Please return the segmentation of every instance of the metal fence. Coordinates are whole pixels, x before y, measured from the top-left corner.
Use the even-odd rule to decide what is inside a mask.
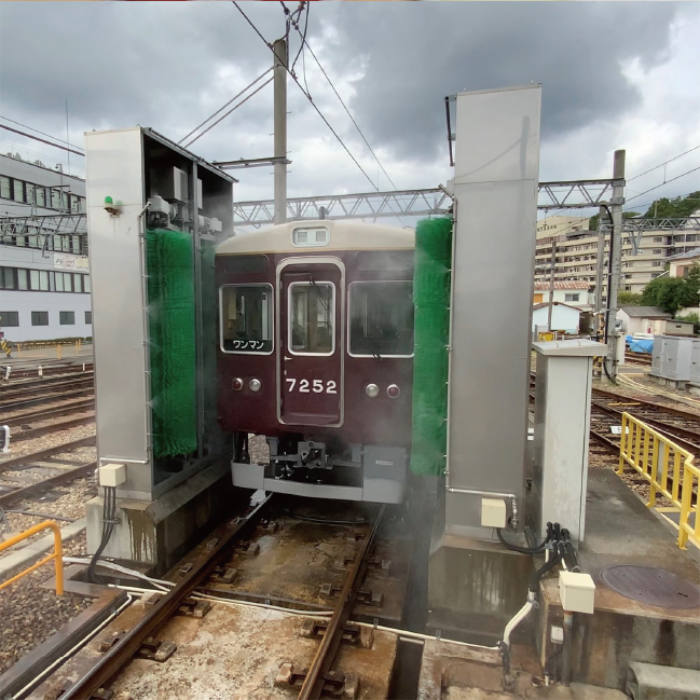
[[[657,495],[661,494],[669,500],[679,515],[679,531],[677,543],[681,549],[686,549],[688,539],[700,547],[700,511],[698,499],[698,488],[700,484],[700,470],[693,463],[693,455],[676,444],[668,438],[628,413],[624,411],[622,418],[619,464],[617,473],[622,475],[626,463],[634,469],[648,481],[650,488],[648,507],[655,507]]]
[[[54,549],[53,553],[49,554],[4,582],[0,583],[0,590],[33,571],[44,564],[55,559],[55,587],[57,595],[63,595],[63,572],[62,541],[60,529],[55,521],[45,521],[34,526],[23,532],[0,543],[0,552],[28,538],[37,533],[47,529],[52,529],[54,536]]]

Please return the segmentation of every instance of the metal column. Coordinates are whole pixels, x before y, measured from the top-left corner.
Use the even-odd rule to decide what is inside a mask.
[[[285,38],[276,40],[273,44],[274,60],[274,156],[276,160],[274,166],[274,223],[278,224],[286,221],[286,206],[287,194],[286,169],[287,145],[286,128],[287,94],[286,96],[288,55],[287,42]]]
[[[613,184],[613,195],[610,208],[613,230],[610,254],[612,261],[610,278],[608,282],[607,299],[607,314],[606,321],[608,350],[606,363],[608,372],[611,378],[615,379],[617,372],[617,348],[616,317],[618,306],[618,290],[620,281],[621,263],[622,206],[624,202],[625,150],[617,150],[614,155]]]

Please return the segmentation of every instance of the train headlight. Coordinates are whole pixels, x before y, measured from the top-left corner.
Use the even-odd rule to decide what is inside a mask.
[[[400,390],[399,386],[395,384],[392,384],[387,387],[386,392],[388,397],[392,399],[397,399],[400,395]]]
[[[248,387],[252,392],[256,392],[256,393],[260,391],[262,385],[260,380],[256,378],[254,378],[249,381],[248,386]]]
[[[368,397],[372,398],[376,398],[379,393],[379,386],[373,383],[370,383],[365,386],[365,392]]]
[[[232,380],[232,389],[235,391],[240,391],[243,389],[244,385],[243,379],[239,378],[241,377],[237,377]]]

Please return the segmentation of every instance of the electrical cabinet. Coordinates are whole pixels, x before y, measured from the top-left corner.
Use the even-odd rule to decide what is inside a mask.
[[[690,377],[691,354],[693,342],[691,338],[665,336],[664,338],[661,373],[661,377],[678,381],[688,381]]]
[[[692,340],[690,375],[690,383],[695,385],[700,386],[700,339]]]

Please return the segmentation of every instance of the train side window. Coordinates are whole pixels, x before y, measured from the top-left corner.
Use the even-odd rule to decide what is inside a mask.
[[[380,281],[364,282],[352,282],[349,286],[349,354],[355,356],[410,357],[413,353],[413,325],[414,307],[412,293],[412,281]]]
[[[241,284],[239,285],[223,285],[220,289],[220,327],[221,331],[220,346],[224,353],[269,354],[273,351],[273,290],[271,284]]]
[[[335,352],[334,341],[334,298],[335,286],[330,282],[294,282],[289,285],[288,341],[290,353],[302,355],[331,355]]]

